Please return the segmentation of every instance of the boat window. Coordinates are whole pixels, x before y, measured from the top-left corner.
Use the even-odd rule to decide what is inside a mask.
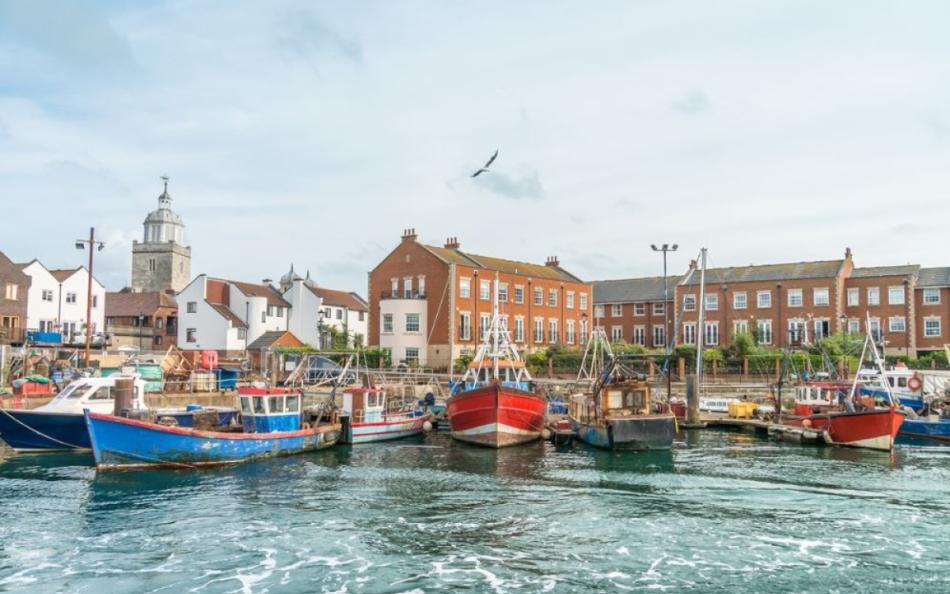
[[[71,399],[76,399],[80,398],[89,392],[93,387],[87,383],[76,388],[74,392],[67,397]]]
[[[893,387],[895,386],[895,378],[893,377],[888,377],[887,379],[892,388]]]
[[[250,414],[253,412],[250,400],[250,397],[242,396],[240,399],[242,413],[246,414]]]
[[[286,398],[286,408],[287,412],[300,412],[300,395],[287,395]]]
[[[367,407],[373,408],[378,406],[377,399],[377,395],[374,393],[367,393],[366,397],[367,399]]]
[[[260,396],[253,397],[254,413],[257,414],[266,414],[265,407],[264,397]]]
[[[90,400],[109,400],[114,399],[114,387],[106,386],[102,386],[95,391],[90,397]]]
[[[905,388],[907,387],[907,384],[908,378],[904,377],[900,377],[898,378],[897,379],[898,383],[898,387]]]
[[[283,396],[269,396],[269,413],[284,413]]]

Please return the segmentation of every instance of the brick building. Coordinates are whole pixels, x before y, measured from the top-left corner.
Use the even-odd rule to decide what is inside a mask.
[[[27,320],[28,292],[31,285],[31,277],[23,272],[21,266],[14,263],[2,252],[0,252],[0,344],[22,342]]]
[[[177,343],[178,321],[178,311],[177,302],[174,296],[163,292],[141,292],[123,291],[107,293],[105,301],[105,329],[110,338],[110,346],[117,348],[121,346],[135,346],[141,351],[162,351]]]
[[[670,331],[676,344],[696,344],[698,332],[702,331],[705,345],[728,347],[737,332],[751,331],[757,334],[761,344],[778,347],[813,341],[836,332],[871,333],[884,340],[887,353],[913,356],[942,348],[946,340],[944,330],[950,321],[950,268],[922,269],[916,265],[855,268],[849,248],[843,259],[833,260],[707,269],[706,273],[705,304],[698,303],[700,275],[694,262],[685,276],[669,278],[673,293],[669,318],[677,320]],[[595,317],[612,338],[649,347],[665,346],[662,322],[663,298],[662,278],[640,278],[593,282]],[[703,329],[697,328],[700,305],[705,308]]]
[[[477,255],[462,251],[457,238],[451,238],[441,247],[419,243],[414,229],[404,233],[399,244],[369,274],[369,344],[391,350],[393,362],[444,368],[461,355],[474,352],[490,321],[492,281],[498,279],[500,313],[516,344],[528,352],[556,344],[581,345],[588,332],[592,309],[592,287],[562,268],[557,258],[550,258],[542,265]]]

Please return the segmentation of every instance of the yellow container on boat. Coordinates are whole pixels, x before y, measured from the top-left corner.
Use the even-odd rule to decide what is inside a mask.
[[[731,418],[753,418],[757,407],[757,404],[753,402],[743,402],[730,402],[728,406],[728,416]]]

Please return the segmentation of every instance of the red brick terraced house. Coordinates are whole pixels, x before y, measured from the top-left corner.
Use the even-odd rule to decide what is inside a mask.
[[[589,332],[592,309],[592,287],[561,267],[557,258],[551,257],[542,265],[463,252],[457,238],[450,238],[442,247],[420,243],[414,230],[405,230],[400,242],[369,274],[369,344],[391,350],[393,363],[446,368],[461,355],[474,353],[490,320],[492,309],[492,280],[499,281],[499,311],[516,344],[524,351],[530,352],[553,345],[581,346]]]
[[[849,248],[843,259],[707,269],[705,304],[699,304],[699,271],[692,262],[688,275],[668,278],[674,294],[669,317],[675,344],[696,344],[698,331],[703,331],[705,345],[728,347],[737,331],[756,332],[762,344],[775,347],[811,342],[835,332],[871,333],[884,341],[887,354],[913,357],[945,348],[950,320],[950,268],[922,268],[917,265],[886,266],[855,268]],[[664,347],[662,277],[594,281],[594,317],[612,339],[650,347]],[[698,307],[706,307],[703,328],[698,328]]]
[[[4,253],[0,251],[0,344],[11,343],[19,343],[23,341],[26,327],[28,294],[31,284],[31,277],[23,272],[21,267],[11,261]]]

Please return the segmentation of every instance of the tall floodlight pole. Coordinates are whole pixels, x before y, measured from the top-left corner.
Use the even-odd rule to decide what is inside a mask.
[[[103,242],[95,240],[95,228],[90,228],[89,239],[79,239],[75,241],[75,248],[79,250],[85,249],[88,246],[89,253],[88,264],[87,300],[86,309],[86,335],[84,361],[84,368],[89,368],[92,327],[91,313],[93,296],[92,292],[93,278],[94,252],[103,250],[105,246]]]
[[[678,244],[663,244],[659,248],[656,244],[651,244],[651,249],[655,252],[662,252],[663,256],[664,305],[664,338],[667,354],[666,362],[667,396],[667,402],[669,402],[671,395],[671,371],[669,368],[669,362],[672,349],[672,342],[670,338],[669,318],[668,314],[670,301],[668,287],[667,264],[667,256],[668,252],[675,252],[678,248]]]

